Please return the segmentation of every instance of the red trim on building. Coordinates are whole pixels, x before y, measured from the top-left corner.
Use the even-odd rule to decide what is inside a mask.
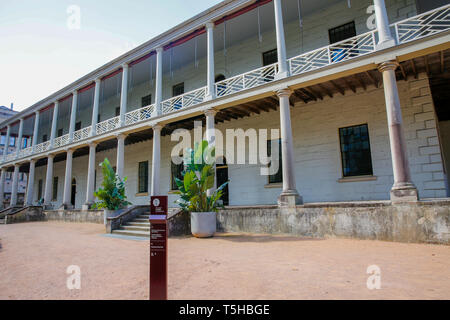
[[[54,103],[51,104],[47,106],[42,109],[38,110],[41,112],[43,112],[50,109],[54,107]]]
[[[156,51],[151,51],[151,52],[147,54],[142,57],[135,60],[129,63],[129,66],[132,67],[132,66],[137,64],[143,61],[144,61],[152,56],[156,54]]]
[[[119,69],[101,78],[101,80],[105,80],[110,78],[122,72],[122,68],[119,68]]]
[[[273,0],[259,0],[254,3],[235,12],[220,19],[215,21],[215,25],[218,25],[224,22],[237,17],[250,11],[258,7],[266,4],[271,2]]]
[[[69,96],[63,97],[63,98],[59,100],[59,102],[63,102],[63,101],[67,100],[72,97],[72,93],[68,95]]]
[[[164,50],[168,50],[169,49],[180,45],[202,34],[206,32],[206,28],[205,27],[201,27],[203,28],[198,29],[191,33],[175,41],[174,41],[163,47]]]
[[[82,88],[78,90],[78,93],[81,93],[86,91],[90,89],[95,87],[95,82],[94,82],[90,84],[85,87]]]

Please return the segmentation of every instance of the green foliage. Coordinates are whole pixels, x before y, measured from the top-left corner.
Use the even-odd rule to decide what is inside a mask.
[[[180,199],[176,201],[184,211],[193,212],[217,212],[218,208],[224,206],[218,203],[223,194],[223,190],[228,183],[226,182],[216,189],[211,196],[207,196],[207,190],[214,187],[215,169],[214,171],[215,147],[209,146],[207,140],[200,143],[195,143],[194,150],[190,149],[186,150],[184,161],[185,169],[182,173],[183,179],[174,178],[179,190],[176,193],[180,195]]]
[[[127,179],[126,177],[122,180],[117,176],[115,172],[108,159],[106,157],[103,162],[99,165],[102,169],[103,178],[102,187],[97,190],[94,194],[100,201],[94,204],[94,208],[101,209],[113,210],[117,210],[122,208],[130,204],[126,199],[125,190],[125,183]]]

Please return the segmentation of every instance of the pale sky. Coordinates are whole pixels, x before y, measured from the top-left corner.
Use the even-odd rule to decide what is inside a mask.
[[[13,101],[15,110],[23,110],[118,56],[221,1],[217,0],[84,0],[0,0],[0,104],[9,107]],[[70,6],[77,6],[80,11],[80,29],[76,29],[76,11],[69,11]]]

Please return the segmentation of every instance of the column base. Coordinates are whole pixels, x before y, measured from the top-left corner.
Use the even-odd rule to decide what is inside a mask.
[[[294,206],[299,205],[303,204],[303,199],[298,193],[296,190],[290,190],[286,191],[283,191],[278,198],[278,206],[283,207],[296,207]]]
[[[91,210],[93,205],[95,204],[93,203],[87,203],[83,205],[82,206],[82,210],[85,211]]]
[[[44,204],[42,205],[44,210],[52,210],[54,209],[52,204]]]
[[[74,208],[75,207],[71,204],[62,204],[60,208],[58,209],[63,210],[69,210]]]
[[[381,50],[386,49],[392,47],[396,45],[396,41],[395,39],[391,39],[383,42],[377,43],[375,47],[376,47],[376,50]]]
[[[390,198],[392,202],[417,202],[419,199],[418,193],[417,189],[414,184],[410,183],[405,184],[396,186],[394,185],[391,190],[390,193]]]

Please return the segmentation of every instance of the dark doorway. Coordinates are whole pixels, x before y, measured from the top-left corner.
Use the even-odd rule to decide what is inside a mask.
[[[76,189],[76,181],[75,177],[72,181],[71,192],[71,203],[74,208],[75,206]]]
[[[224,183],[228,181],[228,166],[225,159],[224,156],[221,160],[217,161],[216,170],[217,187],[221,186]],[[223,204],[225,206],[229,205],[229,186],[227,185],[223,190],[222,198]]]

